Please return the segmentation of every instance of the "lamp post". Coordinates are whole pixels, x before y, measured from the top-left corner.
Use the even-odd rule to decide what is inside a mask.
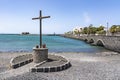
[[[109,23],[107,21],[107,25],[106,34],[107,37],[109,34],[109,29],[108,31],[109,26]]]

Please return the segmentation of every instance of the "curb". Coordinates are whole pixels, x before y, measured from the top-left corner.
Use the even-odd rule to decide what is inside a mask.
[[[30,68],[30,72],[46,72],[44,73],[51,72],[56,72],[64,70],[70,68],[72,66],[69,60],[68,60],[64,57],[59,55],[59,56],[57,55],[55,54],[53,55],[58,57],[60,56],[60,57],[64,58],[67,62],[64,64],[56,66],[52,66],[44,67],[37,67],[37,66]]]
[[[17,56],[11,59],[10,62],[10,67],[14,69],[18,68],[32,62],[33,60],[31,56],[33,55],[31,54],[27,54],[23,55]],[[26,59],[23,61],[24,60],[15,62],[18,58],[25,57],[26,57],[27,55],[28,59]],[[30,57],[30,58],[29,59],[29,57]]]

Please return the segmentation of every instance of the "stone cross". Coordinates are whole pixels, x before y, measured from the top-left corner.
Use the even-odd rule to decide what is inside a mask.
[[[40,23],[40,48],[42,48],[42,19],[49,18],[51,17],[49,16],[42,16],[42,11],[40,9],[40,13],[39,17],[33,18],[31,19],[34,20],[39,19]]]

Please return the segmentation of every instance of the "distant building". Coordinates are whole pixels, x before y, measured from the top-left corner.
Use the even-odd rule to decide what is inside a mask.
[[[78,27],[80,26],[76,27],[73,29],[73,34],[77,36],[79,35],[80,36],[82,31],[82,27]]]
[[[28,32],[22,32],[22,35],[27,35],[31,33]]]

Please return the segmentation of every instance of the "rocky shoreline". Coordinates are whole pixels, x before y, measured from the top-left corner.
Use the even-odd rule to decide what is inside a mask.
[[[46,73],[35,73],[29,72],[29,69],[32,64],[29,64],[19,68],[15,69],[10,69],[9,67],[9,63],[10,59],[18,55],[24,54],[26,53],[0,53],[0,80],[119,80],[120,78],[120,60],[120,54],[118,54],[115,52],[105,52],[101,53],[92,54],[84,53],[51,53],[54,54],[58,54],[64,56],[68,59],[69,59],[72,65],[72,67],[66,70],[58,72]],[[51,54],[50,52],[49,54]]]

